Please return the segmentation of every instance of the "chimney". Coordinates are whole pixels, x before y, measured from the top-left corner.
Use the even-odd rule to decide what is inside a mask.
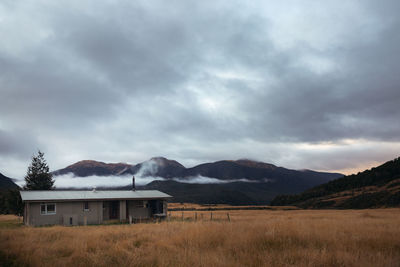
[[[135,191],[136,190],[135,185],[135,178],[133,175],[132,180],[132,190]]]

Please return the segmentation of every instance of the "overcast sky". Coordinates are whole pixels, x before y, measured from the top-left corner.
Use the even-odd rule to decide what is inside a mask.
[[[23,178],[33,153],[42,149],[52,171],[84,159],[117,162],[139,163],[155,155],[177,160],[188,167],[200,163],[224,159],[248,158],[296,169],[310,169],[348,173],[356,172],[400,156],[400,1],[214,1],[39,1],[0,1],[0,173],[16,178]]]

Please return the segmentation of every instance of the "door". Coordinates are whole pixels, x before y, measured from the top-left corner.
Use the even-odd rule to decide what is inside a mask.
[[[119,219],[119,201],[111,201],[110,204],[110,214],[109,218],[112,219]]]

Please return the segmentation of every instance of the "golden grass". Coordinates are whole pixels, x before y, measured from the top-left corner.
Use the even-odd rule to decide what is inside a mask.
[[[129,225],[66,227],[59,226],[39,228],[21,226],[12,228],[0,228],[0,260],[28,266],[244,266],[400,266],[400,209],[378,209],[376,210],[321,210],[317,211],[307,210],[278,211],[264,210],[229,211],[231,222],[227,222],[227,211],[213,211],[214,221],[209,221],[211,212],[197,212],[199,221],[193,222],[195,212],[185,212],[184,217],[192,219],[181,221],[181,211],[173,212],[171,222]],[[203,222],[199,217],[203,213]],[[0,224],[4,221],[0,215]]]
[[[17,216],[13,215],[0,215],[0,222],[9,221],[18,222],[16,221],[21,220],[21,218]]]

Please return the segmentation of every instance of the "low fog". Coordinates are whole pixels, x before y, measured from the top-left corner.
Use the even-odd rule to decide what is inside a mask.
[[[53,185],[57,188],[82,188],[105,187],[115,187],[130,186],[132,183],[132,175],[120,176],[98,176],[96,175],[84,177],[79,177],[75,176],[71,173],[63,175],[54,176],[55,184]],[[198,176],[182,178],[174,178],[168,179],[175,181],[183,183],[196,184],[220,184],[234,182],[261,182],[259,181],[254,181],[243,178],[234,180],[222,180],[214,178],[201,176],[199,174]],[[143,186],[156,180],[163,181],[167,179],[160,177],[156,177],[148,176],[144,177],[140,176],[135,176],[135,182],[136,186]],[[25,185],[25,181],[21,180],[17,180],[16,182],[19,186],[23,187]],[[271,180],[265,179],[264,182],[268,182]]]

